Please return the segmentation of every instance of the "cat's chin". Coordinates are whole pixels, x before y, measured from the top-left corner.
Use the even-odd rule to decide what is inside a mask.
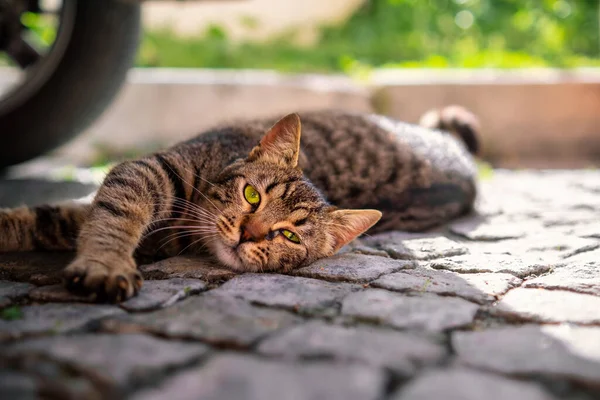
[[[224,265],[235,271],[240,272],[258,272],[259,268],[244,264],[242,260],[238,254],[236,250],[219,241],[215,241],[213,247],[214,254],[219,261]]]

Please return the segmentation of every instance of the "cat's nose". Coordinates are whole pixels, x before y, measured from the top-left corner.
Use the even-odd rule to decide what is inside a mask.
[[[268,235],[269,231],[269,227],[259,223],[252,221],[245,224],[240,227],[240,243],[251,241],[255,242],[263,240]]]
[[[243,242],[253,241],[253,237],[252,236],[244,227],[245,226],[241,226],[240,229],[240,238],[239,243],[245,243]]]

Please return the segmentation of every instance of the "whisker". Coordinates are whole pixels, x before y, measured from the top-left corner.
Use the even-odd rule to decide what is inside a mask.
[[[166,240],[172,237],[180,235],[189,233],[194,234],[208,234],[219,233],[215,230],[184,230],[186,231],[171,233],[164,238],[160,240]]]
[[[200,233],[196,232],[192,232],[186,231],[186,232],[175,234],[177,235],[172,235],[170,236],[175,236],[170,239],[166,242],[160,246],[158,250],[165,246],[169,243],[175,240],[185,237],[187,237],[195,235],[200,235]],[[213,235],[203,236],[199,240],[206,238],[207,237],[212,237],[214,234]]]
[[[159,203],[155,203],[158,205],[162,205],[167,206],[173,209],[174,208],[178,210],[191,213],[198,216],[203,216],[218,217],[213,213],[209,212],[198,205],[189,201],[177,198],[174,198],[172,203],[165,202]],[[178,204],[178,202],[182,202],[184,204]]]
[[[213,242],[217,240],[219,237],[219,235],[216,235],[209,240],[205,241],[201,247],[200,246],[199,250],[205,249],[208,244]]]
[[[179,252],[177,255],[181,255],[184,251],[193,245],[197,243],[202,240],[204,239],[202,238],[199,239],[191,243]]]
[[[214,187],[216,186],[216,185],[204,178],[194,172],[193,170],[185,168],[185,166],[182,167],[185,169],[193,175],[193,176],[198,178]]]
[[[209,211],[194,203],[184,199],[174,198],[171,207],[175,208],[176,207],[183,210],[187,212],[191,212],[192,211],[196,214],[200,215],[204,215],[216,218],[216,214]]]
[[[171,218],[164,218],[153,221],[153,224],[166,221],[179,221],[198,222],[203,222],[207,223],[212,224],[212,221],[208,220],[197,219],[181,218],[173,218],[169,217]]]
[[[161,231],[169,229],[195,229],[199,227],[197,226],[167,226],[169,227],[164,227],[156,229],[144,235],[142,239],[144,239],[148,237],[149,236]]]
[[[172,219],[173,221],[177,221],[186,222],[186,221],[195,223],[197,223],[193,225],[191,224],[178,224],[172,223],[164,224],[160,225],[165,228],[171,227],[172,228],[178,228],[191,227],[200,228],[209,227],[213,225],[215,225],[214,224],[208,221],[202,221],[194,219],[182,219],[176,218],[178,219]],[[160,220],[156,222],[168,221],[168,219],[164,219],[166,220]]]
[[[218,230],[214,227],[204,226],[192,228],[182,228],[179,226],[174,226],[174,228],[179,228],[183,229],[187,232],[192,232],[190,231],[205,233],[218,233]],[[174,234],[169,234],[172,235]]]

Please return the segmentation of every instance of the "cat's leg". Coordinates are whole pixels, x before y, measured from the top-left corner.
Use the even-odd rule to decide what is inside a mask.
[[[51,206],[47,205],[35,207],[22,207],[11,209],[0,210],[0,252],[30,251],[37,250],[75,250],[77,236],[90,208],[88,204],[69,203],[61,205]]]
[[[174,156],[167,153],[152,158],[120,164],[109,173],[93,201],[88,217],[82,227],[77,244],[77,257],[64,271],[69,290],[86,293],[95,293],[100,300],[121,301],[136,294],[142,284],[142,278],[137,269],[133,255],[144,233],[152,223],[168,215],[173,197],[186,194],[177,192],[184,186],[175,172],[177,163],[182,163]]]

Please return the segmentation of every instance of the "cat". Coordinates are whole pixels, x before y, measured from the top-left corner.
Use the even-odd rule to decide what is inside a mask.
[[[471,154],[478,150],[476,118],[458,106],[430,112],[422,120],[422,126],[406,124],[384,116],[336,111],[307,112],[301,116],[290,114],[279,120],[269,119],[242,122],[211,130],[169,149],[137,160],[122,162],[109,172],[91,204],[70,204],[0,210],[0,251],[59,250],[77,250],[75,260],[63,271],[67,287],[72,291],[96,296],[98,300],[119,302],[138,294],[143,280],[137,269],[135,257],[141,255],[164,257],[185,253],[208,253],[220,263],[236,271],[269,271],[286,272],[331,255],[369,229],[373,233],[390,230],[423,231],[471,210],[476,194],[476,168]]]

